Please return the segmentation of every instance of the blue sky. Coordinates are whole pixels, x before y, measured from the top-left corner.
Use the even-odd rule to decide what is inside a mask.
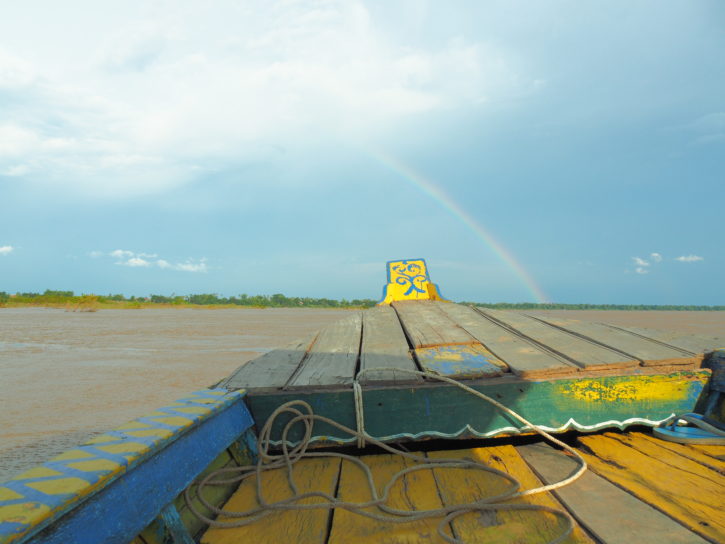
[[[208,292],[377,298],[384,282],[386,260],[424,256],[444,295],[457,300],[534,301],[538,291],[551,301],[579,303],[724,304],[725,86],[725,3],[714,1],[665,2],[571,1],[539,2],[165,2],[15,2],[4,7],[0,25],[0,290],[12,292],[56,289],[134,295]]]

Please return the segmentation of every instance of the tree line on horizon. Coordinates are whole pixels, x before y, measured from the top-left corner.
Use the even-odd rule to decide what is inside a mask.
[[[242,295],[226,297],[216,294],[164,295],[152,294],[146,297],[126,296],[122,294],[96,295],[76,295],[73,291],[47,290],[42,293],[29,292],[10,294],[0,290],[0,306],[8,303],[37,305],[50,304],[75,304],[91,296],[101,304],[127,303],[132,307],[138,307],[142,304],[211,306],[219,305],[253,307],[297,307],[320,308],[370,308],[377,304],[378,300],[368,299],[339,299],[304,297],[289,297],[282,294],[262,295]],[[725,311],[725,305],[662,305],[640,304],[578,304],[556,303],[511,303],[503,302],[495,303],[462,301],[461,304],[471,305],[495,309],[534,310],[646,310],[673,311]]]

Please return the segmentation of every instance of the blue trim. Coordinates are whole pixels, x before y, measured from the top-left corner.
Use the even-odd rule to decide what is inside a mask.
[[[164,507],[172,501],[228,446],[254,424],[241,396],[199,425],[191,429],[154,455],[131,468],[121,477],[69,512],[43,531],[19,541],[37,544],[126,544],[158,516]]]
[[[173,544],[196,544],[184,525],[176,508],[172,502],[162,510],[160,516],[163,523],[167,530]]]

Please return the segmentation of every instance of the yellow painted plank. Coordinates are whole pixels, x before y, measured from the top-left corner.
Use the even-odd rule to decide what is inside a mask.
[[[550,513],[531,511],[503,511],[472,513],[458,518],[452,523],[456,536],[465,542],[488,543],[527,543],[549,542],[559,536],[565,529],[564,523]],[[486,472],[461,469],[433,469],[443,501],[446,505],[465,503],[504,492],[510,484],[501,477]],[[475,448],[463,450],[430,452],[426,455],[432,458],[465,458],[474,459],[507,473],[518,479],[524,489],[531,489],[543,485],[512,446],[503,446]],[[512,504],[533,504],[566,510],[550,493],[546,493],[508,501]],[[565,543],[592,543],[591,539],[577,526]]]
[[[648,440],[625,434],[606,433],[602,435],[583,436],[578,439],[584,447],[582,453],[594,471],[677,520],[694,532],[714,542],[725,542],[725,476],[715,470]]]
[[[300,510],[275,512],[247,526],[232,529],[222,528],[210,528],[201,539],[202,544],[235,544],[242,543],[265,544],[291,543],[302,544],[324,544],[327,534],[327,524],[330,511],[326,509]],[[295,464],[294,475],[300,493],[318,490],[334,495],[341,461],[337,458],[314,458],[302,460]],[[292,493],[288,483],[286,470],[274,470],[263,474],[262,479],[265,501],[274,502],[291,497]],[[257,506],[256,489],[256,477],[251,477],[243,481],[237,491],[224,506],[224,510],[239,511],[246,511]],[[320,502],[319,497],[302,500],[303,505]]]
[[[648,441],[661,447],[674,452],[722,473],[725,474],[725,458],[718,458],[701,451],[691,445],[681,444],[662,440],[647,433],[633,433],[625,435],[631,440],[640,441]],[[720,446],[720,447],[725,454],[725,447]]]
[[[436,530],[441,518],[430,518],[414,522],[398,523],[387,523],[368,518],[343,509],[337,509],[334,514],[332,529],[328,544],[365,544],[383,542],[390,544],[445,543]],[[428,469],[410,473],[399,480],[391,490],[387,506],[408,511],[437,509],[442,507],[432,472]],[[371,495],[365,474],[361,468],[349,461],[343,461],[338,496],[342,501],[363,502],[371,500]],[[399,456],[389,455],[372,455],[362,457],[362,461],[370,468],[379,493],[395,473],[417,463]],[[384,513],[372,506],[368,511],[378,513]]]
[[[700,445],[690,444],[689,447],[707,455],[721,460],[725,460],[725,446],[711,445]]]

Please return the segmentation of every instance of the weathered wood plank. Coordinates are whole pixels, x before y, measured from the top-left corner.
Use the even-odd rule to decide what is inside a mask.
[[[398,313],[409,340],[414,349],[444,345],[468,345],[476,343],[475,339],[463,329],[458,326],[431,301],[415,301],[413,302],[396,302],[392,305]]]
[[[284,389],[314,386],[321,387],[330,386],[351,385],[353,380],[360,348],[362,323],[361,312],[356,312],[351,316],[333,323],[322,330],[295,374],[289,380]]]
[[[691,411],[710,376],[709,370],[678,373],[625,376],[606,376],[552,380],[528,381],[506,376],[469,384],[472,388],[516,409],[523,417],[554,432],[569,429],[591,431],[603,428],[639,424],[654,425],[669,418],[672,414]],[[396,441],[423,437],[452,438],[487,437],[516,432],[520,425],[486,402],[446,383],[415,386],[399,386],[366,389],[364,393],[365,427],[370,434],[383,440]],[[248,403],[258,425],[262,425],[276,408],[289,400],[303,399],[313,406],[316,414],[331,418],[350,428],[356,428],[355,405],[351,388],[338,389],[286,391],[248,396]],[[352,437],[328,425],[317,422],[313,433],[323,441],[355,442]],[[299,440],[303,429],[299,426],[291,431],[290,440]],[[283,417],[274,427],[274,433],[279,433],[285,422]]]
[[[685,335],[678,333],[638,327],[628,327],[606,323],[607,326],[621,330],[636,335],[641,336],[653,341],[664,344],[669,347],[681,350],[686,353],[697,354],[716,349],[725,345],[725,336],[710,336],[689,334]]]
[[[721,459],[715,456],[709,455],[705,452],[692,445],[681,444],[658,439],[658,438],[650,434],[637,432],[628,433],[629,437],[638,441],[648,441],[658,446],[672,451],[677,454],[699,463],[724,475],[725,475],[725,459]],[[713,446],[720,449],[720,451],[725,452],[725,446]]]
[[[599,540],[608,544],[628,544],[635,542],[642,544],[660,544],[664,542],[675,544],[706,544],[705,540],[662,513],[591,471],[587,471],[573,483],[558,489],[554,493],[580,523]],[[545,444],[533,444],[515,448],[545,483],[550,484],[562,480],[572,474],[579,465],[574,459]]]
[[[550,541],[562,534],[565,528],[562,521],[548,513],[527,511],[498,511],[492,512],[472,513],[455,519],[452,524],[455,535],[464,542],[488,543],[511,542],[529,543]],[[445,505],[466,503],[503,492],[508,488],[508,482],[492,473],[459,469],[433,469],[440,495]],[[542,485],[518,454],[513,446],[498,446],[449,451],[427,452],[429,458],[467,458],[476,460],[512,475],[520,481],[523,489],[530,489]],[[565,510],[551,494],[543,493],[506,502],[512,504],[534,504]],[[591,539],[577,526],[565,543],[592,543]]]
[[[409,350],[409,346],[396,312],[391,306],[379,306],[368,310],[363,313],[363,334],[360,358],[360,371],[369,370],[380,367],[391,367],[412,370],[418,370]],[[401,372],[381,371],[373,372],[369,371],[360,377],[360,384],[400,384],[421,382],[423,378],[407,373]]]
[[[253,389],[282,388],[298,368],[315,340],[316,334],[305,339],[294,342],[280,349],[276,349],[244,364],[225,380],[217,386],[229,389]]]
[[[434,303],[457,324],[464,329],[500,359],[505,362],[513,373],[525,378],[557,377],[575,374],[578,370],[577,366],[560,356],[544,351],[525,339],[513,334],[493,321],[483,316],[471,308],[457,304]]]
[[[507,326],[513,331],[535,342],[546,349],[561,355],[578,365],[583,369],[590,370],[618,368],[631,368],[639,366],[639,361],[631,357],[556,328],[525,315],[513,311],[482,309],[482,312]]]
[[[702,359],[701,355],[692,355],[682,351],[601,323],[585,322],[579,320],[554,318],[546,316],[531,316],[553,326],[606,346],[627,355],[638,359],[646,366],[679,365],[691,365],[698,364]]]
[[[234,544],[243,543],[266,544],[290,543],[309,544],[324,544],[327,536],[327,528],[330,511],[326,509],[277,511],[247,526],[235,528],[210,528],[201,539],[201,544]],[[318,490],[334,495],[338,479],[340,458],[316,458],[302,460],[294,465],[294,477],[300,493]],[[262,482],[264,497],[267,502],[277,502],[293,496],[288,482],[286,470],[274,470],[263,473]],[[256,475],[243,481],[236,492],[225,505],[224,509],[232,511],[245,511],[258,506],[256,494]],[[300,504],[312,504],[320,501],[319,497],[301,500]]]
[[[725,510],[723,502],[723,492],[725,488],[725,476],[697,462],[658,445],[635,436],[606,433],[607,434],[580,437],[581,450],[591,468],[597,473],[678,521],[689,529],[712,542],[721,542],[725,540]]]
[[[439,346],[415,349],[415,354],[422,368],[428,372],[456,379],[467,379],[490,378],[502,375],[508,368],[506,364],[501,361],[481,344],[477,343],[469,345]]]
[[[418,544],[422,542],[441,544],[445,542],[437,533],[438,518],[405,523],[386,523],[359,515],[343,509],[335,510],[328,544],[369,544],[383,542],[391,544]],[[400,479],[391,489],[386,505],[400,510],[413,511],[440,509],[442,505],[431,470],[422,470],[409,473]],[[343,461],[338,492],[338,498],[343,501],[362,502],[372,500],[366,477],[361,469],[349,461]],[[370,455],[360,458],[371,470],[379,493],[383,493],[383,488],[397,472],[416,464],[412,461],[395,455]],[[385,515],[382,511],[376,508],[368,508],[367,511]]]

